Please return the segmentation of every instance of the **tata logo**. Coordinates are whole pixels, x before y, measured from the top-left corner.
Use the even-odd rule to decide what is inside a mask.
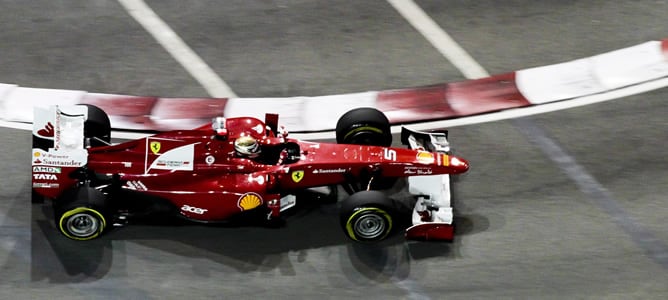
[[[41,174],[33,174],[33,179],[36,180],[56,180],[58,179],[56,175],[52,174],[43,174],[39,173]]]
[[[161,147],[161,143],[156,141],[152,141],[149,146],[153,154],[158,154],[159,152]]]
[[[297,170],[299,171],[294,171],[291,173],[291,177],[294,182],[297,183],[301,181],[303,179],[304,175],[304,171],[302,170]]]

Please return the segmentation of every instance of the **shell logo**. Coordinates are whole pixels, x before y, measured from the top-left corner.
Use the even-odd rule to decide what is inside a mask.
[[[419,151],[416,155],[416,160],[421,163],[427,164],[431,164],[434,163],[435,159],[434,155],[432,153],[425,151]]]
[[[252,209],[257,207],[261,205],[262,203],[262,199],[259,194],[253,193],[246,193],[239,198],[238,203],[238,207],[243,211]]]

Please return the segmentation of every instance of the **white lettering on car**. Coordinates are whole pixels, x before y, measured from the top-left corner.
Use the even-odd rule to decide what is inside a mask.
[[[147,189],[147,187],[140,181],[128,181],[124,187],[125,188],[132,190],[142,191],[146,191]]]
[[[191,213],[200,214],[200,215],[205,213],[205,212],[209,210],[205,209],[194,207],[187,205],[183,205],[181,208],[182,211],[191,212]]]
[[[338,168],[334,169],[315,169],[311,172],[314,174],[325,174],[340,173],[344,173],[348,171],[348,169],[341,168]]]
[[[38,166],[37,166],[34,166],[33,169],[33,173],[53,173],[57,174],[61,173],[61,168],[59,167]]]
[[[35,180],[58,180],[57,176],[53,174],[49,174],[35,173],[37,174],[33,174],[34,181]]]
[[[391,149],[384,148],[383,155],[384,159],[392,161],[396,161],[396,155],[397,155],[395,150]]]

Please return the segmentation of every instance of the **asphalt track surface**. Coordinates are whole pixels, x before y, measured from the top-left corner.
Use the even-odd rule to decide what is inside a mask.
[[[668,295],[668,163],[665,146],[668,129],[667,88],[616,100],[527,118],[452,128],[450,137],[457,153],[469,159],[473,168],[454,182],[457,236],[453,243],[406,243],[399,237],[377,246],[351,244],[340,231],[335,205],[324,206],[293,217],[285,228],[137,225],[115,230],[96,241],[75,243],[57,234],[47,205],[30,205],[29,133],[0,127],[0,157],[3,182],[0,192],[0,299],[61,298],[73,299],[274,298],[466,299],[547,298],[665,299]],[[385,1],[283,1],[146,1],[240,97],[321,95],[415,86],[466,79]],[[0,1],[0,82],[27,86],[142,95],[205,97],[207,93],[116,1],[35,1]],[[667,37],[667,1],[516,1],[420,1],[416,2],[481,65],[492,74],[571,60]]]

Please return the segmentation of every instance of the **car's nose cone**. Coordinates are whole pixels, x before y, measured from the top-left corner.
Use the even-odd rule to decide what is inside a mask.
[[[449,166],[454,169],[457,173],[462,173],[466,172],[469,168],[469,162],[462,158],[461,158],[454,156],[449,156]]]

